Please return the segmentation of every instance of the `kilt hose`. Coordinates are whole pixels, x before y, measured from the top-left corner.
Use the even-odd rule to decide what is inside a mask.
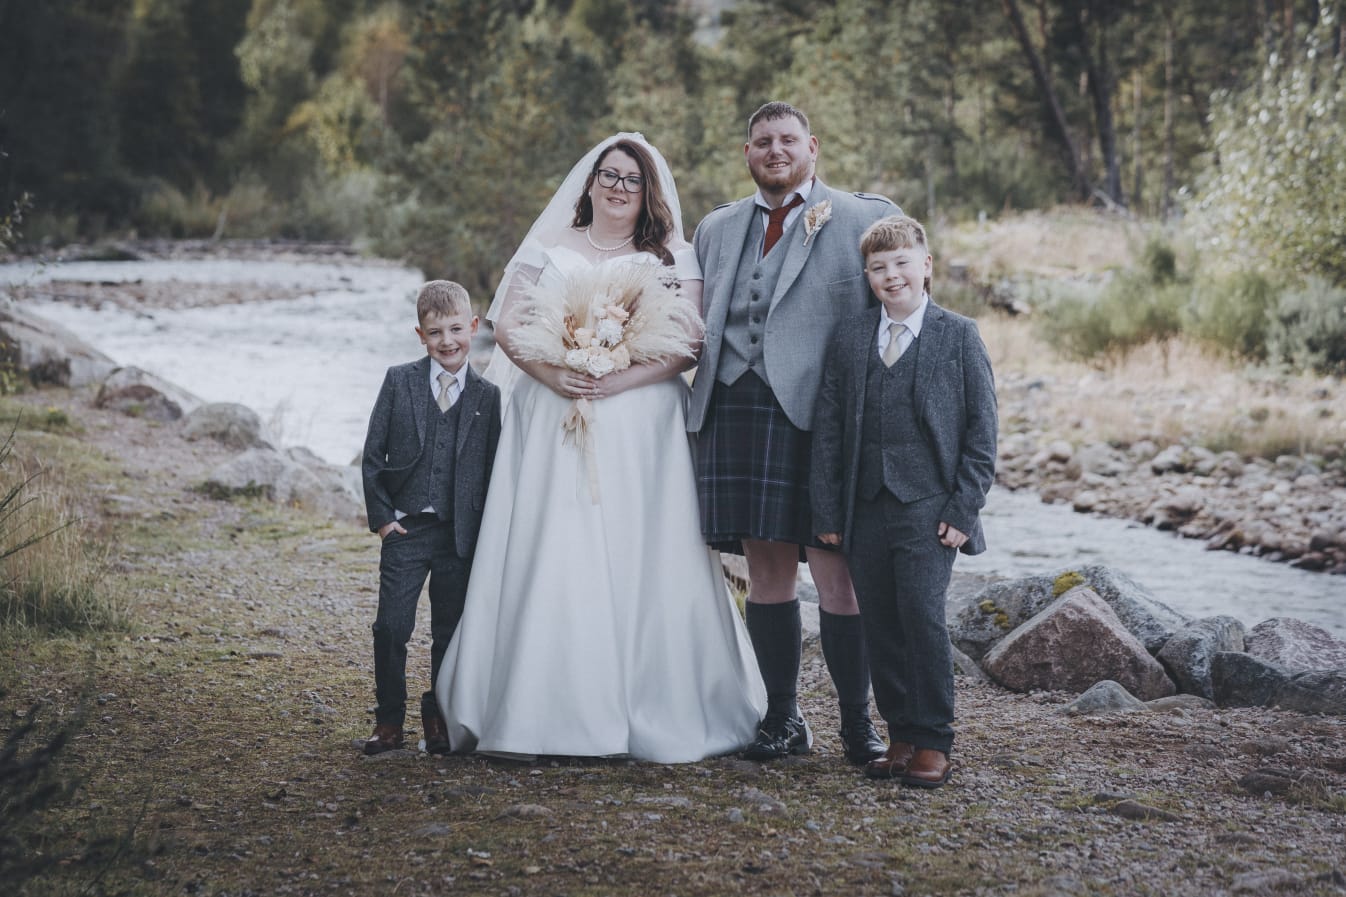
[[[750,370],[729,386],[716,382],[708,407],[706,421],[696,441],[697,484],[704,540],[715,549],[742,554],[740,539],[788,542],[802,546],[829,548],[814,539],[809,489],[811,434],[793,425],[766,383]]]

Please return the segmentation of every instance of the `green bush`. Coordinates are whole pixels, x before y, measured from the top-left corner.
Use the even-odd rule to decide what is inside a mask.
[[[1199,279],[1193,290],[1186,312],[1184,326],[1187,333],[1202,342],[1237,358],[1259,362],[1267,359],[1267,337],[1270,312],[1276,305],[1277,297],[1273,283],[1260,273],[1245,271],[1219,277]]]
[[[388,188],[384,177],[371,169],[362,169],[338,175],[309,179],[287,213],[284,229],[300,239],[360,242],[368,242],[374,234],[381,231],[387,202]]]
[[[135,217],[135,223],[140,232],[148,235],[181,238],[206,238],[215,233],[219,222],[220,202],[202,185],[197,185],[189,194],[166,182],[155,182],[143,197]]]
[[[1337,35],[1338,23],[1331,4],[1323,3],[1319,24],[1304,32],[1291,54],[1270,53],[1259,82],[1241,93],[1217,95],[1212,108],[1212,158],[1217,160],[1201,183],[1194,222],[1214,252],[1240,266],[1250,260],[1273,259],[1279,269],[1322,276],[1337,285],[1346,285],[1346,66]]]
[[[1191,286],[1178,274],[1175,251],[1165,243],[1155,238],[1143,250],[1141,267],[1114,274],[1100,289],[1078,286],[1047,294],[1043,312],[1036,318],[1041,336],[1063,356],[1093,363],[1116,363],[1140,346],[1153,343],[1163,346],[1182,333],[1183,311]]]
[[[1323,374],[1346,376],[1346,288],[1334,286],[1321,277],[1311,277],[1304,285],[1287,289],[1278,296],[1267,325],[1266,349],[1269,360],[1286,364],[1297,370],[1311,369]]]

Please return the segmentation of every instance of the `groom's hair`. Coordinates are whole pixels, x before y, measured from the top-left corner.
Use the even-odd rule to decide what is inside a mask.
[[[759,121],[772,121],[787,117],[795,117],[802,125],[806,133],[811,134],[809,122],[804,112],[788,103],[781,101],[772,101],[766,103],[757,109],[750,117],[748,121],[748,137],[751,141],[752,130]]]

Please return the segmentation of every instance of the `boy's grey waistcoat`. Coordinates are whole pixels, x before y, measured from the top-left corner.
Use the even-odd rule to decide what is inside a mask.
[[[943,492],[937,461],[921,431],[920,422],[915,413],[915,377],[921,341],[917,338],[891,368],[886,366],[875,351],[870,352],[867,367],[861,443],[857,472],[859,498],[872,499],[884,488],[905,504]]]
[[[785,250],[761,325],[760,348],[764,378],[792,423],[801,430],[811,429],[822,360],[835,326],[845,316],[862,310],[871,302],[858,240],[866,227],[882,216],[901,213],[899,208],[885,197],[836,191],[815,179],[806,208],[782,238],[774,252]],[[720,374],[724,338],[731,302],[748,302],[748,296],[737,291],[741,254],[761,251],[755,240],[750,246],[747,234],[760,213],[751,196],[714,209],[698,226],[693,241],[705,280],[704,304],[705,340],[688,410],[688,431],[699,432],[705,421],[713,386]],[[826,202],[831,203],[831,217],[805,245],[805,221],[810,211]]]

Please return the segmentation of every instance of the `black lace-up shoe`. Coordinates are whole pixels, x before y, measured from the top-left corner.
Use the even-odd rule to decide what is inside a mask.
[[[884,756],[886,747],[868,715],[858,715],[850,718],[843,717],[839,735],[844,746],[844,754],[847,761],[854,765],[862,765]]]
[[[745,759],[763,761],[783,758],[791,754],[805,754],[812,748],[812,732],[803,718],[769,710],[755,739],[744,751],[742,755]]]

